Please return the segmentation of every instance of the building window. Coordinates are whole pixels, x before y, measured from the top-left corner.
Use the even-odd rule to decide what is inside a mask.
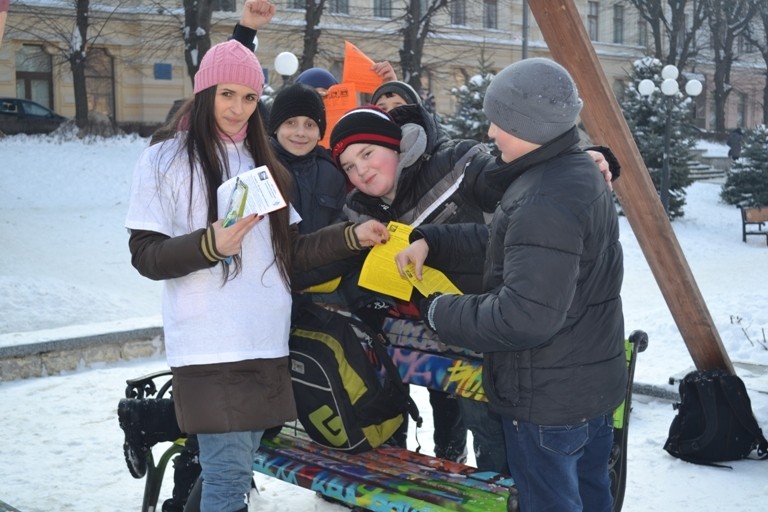
[[[289,0],[288,3],[287,7],[288,9],[299,10],[304,10],[306,7],[306,0]]]
[[[613,10],[613,43],[618,44],[624,44],[624,6],[620,5],[614,5]]]
[[[750,41],[741,34],[737,39],[737,50],[738,54],[745,54],[752,53],[755,51],[754,47]]]
[[[590,40],[594,41],[598,41],[599,29],[599,2],[593,1],[588,1],[588,20],[587,27]]]
[[[738,104],[737,109],[736,126],[740,127],[747,126],[747,113],[748,95],[743,93],[738,93],[737,96]]]
[[[374,0],[374,16],[381,18],[392,18],[392,0]]]
[[[484,0],[483,5],[483,28],[496,29],[498,28],[498,8],[496,0]]]
[[[450,5],[451,19],[451,24],[456,25],[466,25],[466,4],[465,0],[453,0]]]
[[[212,0],[211,4],[212,8],[212,11],[219,11],[234,12],[236,9],[236,4],[235,0]]]
[[[617,79],[613,81],[612,89],[615,97],[616,97],[617,101],[621,102],[625,99],[627,85],[625,81],[620,79]]]
[[[328,8],[330,13],[339,14],[349,14],[349,4],[348,0],[328,0]]]
[[[677,37],[677,45],[679,49],[684,47],[688,28],[688,15],[683,13],[683,29],[678,32]]]
[[[31,100],[53,109],[52,64],[52,57],[45,53],[42,46],[32,45],[22,45],[17,51],[15,56],[16,66],[16,97]]]
[[[86,87],[88,98],[88,110],[103,113],[111,119],[115,119],[114,69],[114,59],[109,55],[105,49],[99,48],[90,48],[85,68]]]
[[[392,18],[392,4],[391,0],[374,0],[373,5],[373,13],[374,17],[387,18]]]
[[[647,47],[648,43],[648,27],[647,23],[643,18],[639,18],[637,26],[637,44],[640,46]]]

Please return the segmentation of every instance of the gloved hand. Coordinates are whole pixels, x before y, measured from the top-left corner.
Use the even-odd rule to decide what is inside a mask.
[[[425,322],[428,327],[437,333],[437,330],[434,324],[434,318],[433,304],[436,298],[442,295],[441,293],[432,293],[427,297],[421,300],[419,304],[420,314],[421,319]]]
[[[355,310],[354,314],[370,327],[377,331],[381,330],[384,322],[388,314],[390,307],[386,302],[377,299],[365,304],[365,305]]]

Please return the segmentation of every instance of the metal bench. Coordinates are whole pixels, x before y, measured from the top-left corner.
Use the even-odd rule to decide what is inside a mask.
[[[739,206],[741,211],[742,223],[742,239],[746,244],[747,236],[753,236],[757,235],[766,237],[766,245],[768,245],[768,231],[764,229],[766,223],[768,223],[768,207],[756,206]]]
[[[381,512],[404,510],[411,512],[506,512],[517,510],[516,491],[511,477],[493,472],[482,472],[471,466],[440,459],[403,448],[383,446],[362,454],[351,454],[322,447],[312,442],[303,431],[299,422],[284,425],[278,436],[263,441],[254,463],[255,471],[316,492],[358,510]],[[405,383],[439,390],[478,400],[485,400],[482,384],[482,360],[478,354],[440,344],[417,321],[389,320],[384,324],[392,344],[387,348]],[[615,424],[615,444],[609,465],[614,495],[614,512],[621,510],[626,479],[626,432],[631,404],[625,402],[617,412],[620,422]],[[171,457],[182,450],[185,439],[179,439],[164,451],[156,465],[151,450],[147,456],[147,472],[142,512],[156,510],[164,472]],[[132,398],[162,398],[170,392],[170,372],[160,372],[128,381],[126,396]],[[631,381],[634,374],[634,354],[645,349],[647,337],[643,331],[635,331],[627,342],[627,357]],[[197,509],[188,503],[184,511]]]

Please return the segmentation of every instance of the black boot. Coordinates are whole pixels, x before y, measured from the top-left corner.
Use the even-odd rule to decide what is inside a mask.
[[[162,508],[162,512],[183,512],[191,491],[201,472],[201,468],[199,462],[199,448],[196,435],[190,435],[187,439],[183,451],[173,459],[174,475],[174,485],[172,493],[172,497],[164,502]]]
[[[467,459],[467,451],[466,444],[467,430],[463,422],[460,408],[456,397],[447,393],[430,389],[429,394],[430,403],[432,407],[433,415],[435,456],[442,459],[464,463]]]
[[[174,406],[172,399],[132,399],[121,399],[118,406],[118,417],[120,426],[126,435],[123,447],[125,458],[129,471],[134,478],[141,478],[146,474],[147,468],[146,456],[149,450],[156,443],[166,441],[173,441],[183,436],[176,421]]]

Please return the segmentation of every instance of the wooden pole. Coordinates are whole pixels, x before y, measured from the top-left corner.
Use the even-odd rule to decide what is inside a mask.
[[[572,0],[529,0],[529,5],[554,60],[567,68],[576,82],[585,105],[581,113],[581,119],[593,142],[611,147],[622,165],[621,177],[614,184],[617,196],[693,360],[698,369],[722,368],[734,374],[734,369],[717,331],[654,187],[641,156],[588,36],[582,19]]]

